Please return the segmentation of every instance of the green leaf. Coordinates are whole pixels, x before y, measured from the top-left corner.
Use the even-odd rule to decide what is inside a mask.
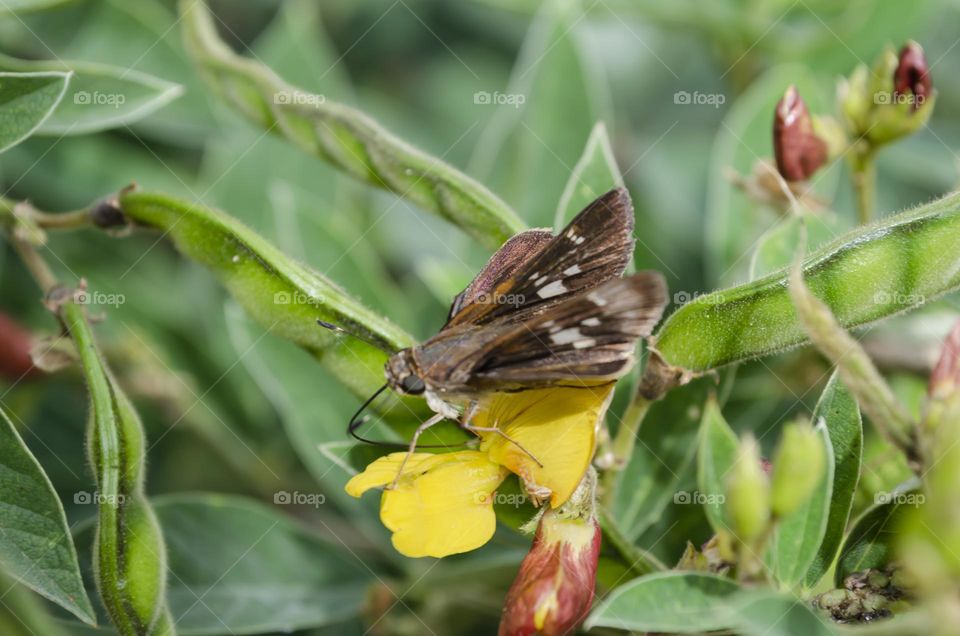
[[[577,162],[563,191],[556,212],[553,226],[557,231],[567,225],[572,218],[589,204],[608,191],[623,184],[623,179],[612,148],[605,124],[598,121],[591,132],[581,156]]]
[[[730,626],[731,617],[726,608],[728,601],[742,589],[732,580],[705,573],[672,571],[644,576],[629,582],[613,591],[591,614],[586,623],[587,630],[597,626],[648,632],[693,633],[725,629]]]
[[[834,580],[836,587],[842,587],[844,579],[851,574],[872,568],[881,568],[888,564],[894,556],[893,545],[896,535],[895,531],[903,516],[921,500],[922,494],[915,480],[911,480],[889,493],[878,493],[875,497],[876,503],[863,513],[854,524],[840,552],[837,563]]]
[[[736,610],[736,632],[745,636],[830,636],[837,633],[828,617],[818,615],[805,601],[800,598],[776,595],[770,592],[746,592],[733,600]]]
[[[597,121],[607,119],[609,92],[603,72],[584,51],[578,39],[578,26],[586,11],[580,0],[551,0],[543,3],[526,36],[508,86],[501,93],[523,100],[522,104],[504,103],[498,106],[482,135],[471,164],[471,173],[476,174],[500,193],[534,226],[548,226],[555,219],[558,198],[563,191]],[[490,87],[485,90],[492,95],[498,87]],[[479,104],[478,109],[492,106]]]
[[[718,532],[729,532],[731,527],[722,503],[725,497],[727,476],[736,462],[738,447],[738,438],[725,420],[715,397],[711,396],[707,401],[704,411],[700,429],[698,460],[698,483],[700,494],[705,500],[704,509],[711,526]]]
[[[678,490],[695,472],[693,461],[697,448],[697,437],[708,393],[714,386],[713,378],[703,378],[677,389],[651,405],[637,434],[637,442],[628,464],[622,472],[613,505],[613,514],[624,534],[631,540],[636,540],[660,518],[665,508],[672,502],[680,502],[684,495]]]
[[[339,169],[368,184],[388,190],[451,222],[488,247],[497,247],[523,227],[523,223],[508,206],[483,185],[439,159],[417,149],[396,137],[363,113],[327,99],[325,95],[307,92],[286,84],[267,68],[235,55],[219,38],[212,15],[203,1],[181,0],[180,6],[184,38],[188,49],[203,76],[231,105],[262,129],[282,136],[301,150],[331,163]]]
[[[73,74],[68,93],[56,110],[40,127],[38,134],[59,135],[79,135],[124,126],[147,116],[181,94],[183,87],[135,70],[82,61],[26,61],[0,55],[0,70],[21,72],[40,71],[59,71]]]
[[[831,501],[835,469],[833,452],[825,422],[815,413],[816,429],[823,444],[825,460],[819,483],[807,501],[791,514],[778,522],[766,558],[778,581],[786,588],[793,588],[802,580],[818,551],[826,530]]]
[[[49,118],[65,95],[70,77],[70,73],[56,72],[40,72],[20,73],[0,72],[0,152],[5,151],[31,135]]]
[[[858,228],[814,252],[803,261],[804,279],[813,294],[826,302],[842,327],[849,328],[869,323],[924,304],[960,286],[960,194],[953,193],[941,199],[883,219],[874,225]],[[788,271],[782,270],[750,283],[701,296],[674,311],[655,335],[655,345],[667,366],[694,371],[702,371],[779,351],[808,341],[788,291]],[[664,367],[650,364],[645,379],[654,395],[657,381],[664,381]]]
[[[234,634],[285,633],[340,622],[358,614],[373,575],[351,548],[337,540],[323,538],[272,509],[252,500],[233,496],[193,493],[160,497],[152,501],[166,538],[170,573],[167,596],[180,636],[230,633]],[[92,538],[89,527],[77,540],[86,550]]]
[[[708,271],[715,285],[728,285],[746,280],[750,256],[756,241],[780,221],[776,214],[750,201],[743,192],[732,183],[729,174],[731,170],[743,176],[750,175],[756,162],[773,156],[771,125],[775,106],[790,84],[795,85],[813,114],[832,112],[832,103],[823,95],[822,86],[827,85],[806,67],[798,65],[783,65],[771,69],[753,83],[731,106],[718,130],[712,152],[708,188],[706,218],[707,229]],[[816,192],[825,200],[829,200],[838,180],[835,169],[816,174],[812,180]]]
[[[347,386],[358,395],[367,397],[383,383],[383,366],[390,351],[411,345],[412,338],[396,326],[367,308],[326,277],[289,257],[276,247],[225,213],[161,195],[131,192],[120,194],[119,204],[124,214],[138,223],[158,230],[184,254],[209,269],[248,312],[267,329],[294,342],[315,355]],[[318,318],[331,323],[363,339],[331,332],[317,324]],[[408,400],[415,404],[423,400]]]
[[[842,541],[851,510],[859,479],[863,446],[863,437],[861,416],[856,400],[840,381],[835,371],[821,396],[814,414],[815,421],[822,417],[826,423],[834,458],[833,485],[828,519],[822,542],[805,576],[804,583],[805,588],[813,588],[831,566]]]
[[[40,465],[25,444],[4,411],[0,408],[0,569],[43,596],[63,607],[85,622],[95,624],[94,613],[81,580],[77,556],[61,503],[50,481]]]

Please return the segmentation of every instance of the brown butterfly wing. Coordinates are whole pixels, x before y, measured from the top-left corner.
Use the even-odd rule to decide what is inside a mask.
[[[634,243],[632,236],[634,216],[629,194],[621,187],[605,194],[590,204],[559,233],[543,245],[544,235],[536,236],[537,248],[527,257],[517,256],[510,261],[511,268],[501,267],[495,277],[487,277],[497,282],[483,294],[471,294],[469,298],[457,298],[446,328],[464,324],[484,325],[502,319],[519,322],[607,281],[622,275],[632,255]]]

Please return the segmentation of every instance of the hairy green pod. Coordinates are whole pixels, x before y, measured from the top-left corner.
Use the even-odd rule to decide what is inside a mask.
[[[441,160],[417,149],[394,136],[365,114],[346,106],[288,85],[267,67],[236,55],[218,37],[209,9],[203,1],[182,0],[180,8],[185,44],[206,82],[227,102],[258,126],[283,136],[305,152],[317,156],[354,177],[390,191],[455,224],[489,248],[496,248],[525,226],[510,207],[481,184]]]
[[[210,269],[246,311],[268,330],[295,343],[314,355],[358,396],[367,397],[384,382],[383,368],[389,352],[412,345],[415,340],[397,326],[371,311],[324,276],[293,260],[247,227],[220,211],[156,194],[129,192],[119,195],[118,206],[132,222],[159,230],[185,255]],[[318,319],[335,325],[360,338],[349,337],[318,326]]]
[[[174,633],[171,622],[161,620],[167,613],[165,600],[166,568],[166,553],[161,530],[144,493],[144,435],[138,415],[129,400],[116,384],[97,349],[89,324],[83,313],[83,308],[70,300],[59,306],[59,318],[76,346],[91,398],[88,450],[97,485],[98,522],[94,547],[94,568],[97,587],[113,624],[122,636],[168,635]]]
[[[960,286],[960,194],[954,193],[941,199],[890,217],[841,237],[809,256],[803,263],[803,278],[813,294],[826,303],[844,329],[859,326],[914,308]],[[655,398],[685,377],[724,365],[776,352],[808,342],[788,290],[789,269],[784,269],[753,282],[701,296],[676,310],[661,327],[654,340],[656,354],[651,357],[641,390],[646,397]]]

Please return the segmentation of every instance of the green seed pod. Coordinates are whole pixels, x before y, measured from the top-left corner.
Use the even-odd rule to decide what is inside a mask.
[[[941,199],[863,227],[823,247],[803,261],[803,277],[810,290],[827,304],[840,325],[846,329],[866,324],[921,305],[960,286],[960,194],[952,194]],[[788,291],[788,269],[784,269],[748,284],[703,295],[679,308],[667,319],[653,340],[656,353],[652,355],[640,390],[647,399],[659,397],[666,389],[698,373],[731,363],[770,354],[808,342]]]
[[[203,77],[226,101],[258,126],[283,136],[307,153],[317,156],[356,178],[393,192],[459,226],[487,247],[496,248],[525,226],[510,207],[479,183],[454,168],[398,139],[367,116],[351,108],[289,85],[264,66],[236,55],[219,39],[208,8],[203,1],[181,0],[180,9],[186,46]]]
[[[773,514],[780,518],[788,516],[807,501],[822,478],[825,454],[821,437],[807,422],[792,422],[784,426],[773,464],[771,505]]]
[[[314,355],[356,395],[366,398],[384,382],[383,369],[388,353],[413,344],[414,340],[400,328],[370,310],[322,275],[291,259],[250,229],[221,211],[154,194],[126,192],[120,195],[117,202],[124,215],[137,224],[159,230],[185,255],[211,270],[246,311],[272,333],[292,341]],[[359,337],[353,338],[317,325],[318,318]],[[406,405],[422,410],[422,400],[407,400]]]
[[[163,618],[168,615],[165,599],[166,568],[165,551],[161,530],[144,493],[144,438],[140,420],[128,399],[113,379],[96,347],[91,330],[81,306],[69,299],[55,303],[61,322],[75,343],[91,397],[90,425],[88,435],[88,450],[97,485],[98,521],[94,550],[94,567],[96,583],[105,607],[118,633],[124,636],[173,635],[172,622]]]
[[[751,434],[740,440],[736,461],[727,479],[726,498],[725,506],[736,536],[741,542],[749,543],[763,534],[769,524],[770,516],[770,487],[769,480],[763,469],[758,444]]]

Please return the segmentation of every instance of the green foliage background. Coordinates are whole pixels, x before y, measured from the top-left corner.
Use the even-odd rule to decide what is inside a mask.
[[[960,91],[959,5],[947,1],[831,3],[825,0],[720,2],[427,0],[240,2],[213,2],[229,44],[272,68],[290,83],[364,111],[407,141],[467,172],[504,199],[529,226],[553,226],[563,193],[597,120],[603,121],[637,212],[637,267],[663,271],[673,294],[693,295],[747,279],[758,239],[784,222],[754,207],[728,181],[730,168],[746,175],[758,158],[771,156],[772,107],[789,82],[797,84],[814,112],[831,112],[836,78],[873,59],[886,43],[922,42],[939,95],[930,126],[879,156],[879,204],[882,215],[938,196],[957,187]],[[159,235],[142,231],[121,240],[88,231],[51,233],[45,254],[61,279],[121,299],[95,328],[115,374],[136,403],[147,432],[147,481],[170,551],[169,601],[181,634],[258,633],[492,633],[506,590],[529,540],[505,527],[479,552],[437,562],[411,562],[394,553],[376,515],[375,497],[354,500],[342,492],[348,474],[337,462],[365,463],[348,452],[343,428],[359,401],[309,355],[251,322],[205,269],[180,257]],[[442,326],[448,304],[490,253],[467,234],[391,194],[365,186],[246,121],[202,85],[185,52],[173,4],[156,0],[80,0],[37,12],[0,13],[1,52],[22,59],[83,60],[131,69],[183,87],[183,94],[146,117],[114,122],[100,132],[53,126],[0,155],[3,196],[49,210],[74,210],[129,184],[222,208],[420,339]],[[701,545],[712,533],[702,507],[675,504],[663,495],[696,488],[696,429],[705,388],[703,381],[677,391],[650,413],[616,508],[626,539],[671,566],[689,541]],[[89,564],[92,506],[74,503],[76,494],[94,489],[84,450],[86,395],[81,375],[70,370],[0,386],[0,401],[63,500],[83,564]],[[769,455],[781,424],[797,414],[812,412],[830,375],[827,363],[805,348],[747,364],[721,375],[725,417],[736,431],[753,430]],[[956,297],[952,296],[871,330],[866,340],[882,348],[897,339],[926,352],[937,346],[957,309]],[[0,309],[42,335],[57,330],[15,253],[0,249]],[[864,511],[876,491],[893,489],[910,473],[872,433],[867,433],[864,475],[853,506]],[[817,177],[815,188],[831,205],[821,240],[853,227],[855,213],[841,161]],[[893,365],[891,378],[901,398],[915,405],[925,386],[923,370]],[[621,556],[601,562],[600,581],[606,588],[631,578]],[[523,95],[523,107],[476,103],[477,92]],[[274,505],[277,492],[322,496],[323,505]],[[723,97],[718,105],[676,103],[679,92]],[[61,615],[54,624],[68,634],[99,633]]]

